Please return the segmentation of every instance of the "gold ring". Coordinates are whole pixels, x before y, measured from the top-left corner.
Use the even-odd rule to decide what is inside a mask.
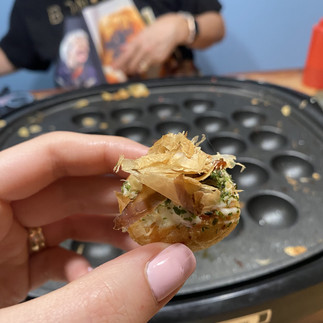
[[[41,227],[38,227],[34,228],[29,228],[28,231],[29,243],[30,251],[33,252],[38,252],[45,248],[46,246],[45,242],[45,238]]]
[[[148,70],[148,66],[147,62],[143,61],[141,61],[139,65],[140,72],[144,72]]]

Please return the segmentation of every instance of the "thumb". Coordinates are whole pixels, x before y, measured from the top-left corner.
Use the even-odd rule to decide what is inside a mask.
[[[60,289],[41,297],[0,311],[1,315],[6,315],[8,322],[55,322],[146,322],[164,306],[175,294],[195,269],[196,262],[192,251],[182,244],[169,245],[162,243],[154,243],[133,250],[121,256],[98,267],[91,272],[68,284]]]

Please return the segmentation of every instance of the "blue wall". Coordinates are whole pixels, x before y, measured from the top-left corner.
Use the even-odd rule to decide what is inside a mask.
[[[240,72],[276,69],[299,68],[303,67],[305,62],[313,26],[323,17],[323,0],[246,0],[242,1],[226,0],[220,0],[223,5],[223,15],[225,19],[227,28],[226,38],[221,43],[206,50],[197,52],[197,63],[204,74],[224,74]],[[45,89],[53,87],[53,68],[46,72],[38,72],[20,71],[8,76],[0,77],[0,91],[3,86],[8,86],[13,90]],[[0,38],[4,35],[8,27],[9,15],[14,0],[1,0],[0,9]]]
[[[313,26],[319,22],[320,18],[323,18],[323,0],[246,0],[242,1],[226,0],[221,0],[224,7],[223,13],[226,22],[227,30],[226,38],[219,44],[207,50],[203,53],[199,53],[199,61],[204,71],[210,71],[216,74],[222,74],[238,72],[278,69],[298,68],[303,67],[305,63]]]

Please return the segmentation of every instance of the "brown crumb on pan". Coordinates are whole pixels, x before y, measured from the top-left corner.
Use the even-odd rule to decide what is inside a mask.
[[[112,93],[105,91],[101,94],[102,99],[105,101],[116,101],[128,99],[130,97],[138,98],[145,97],[149,96],[150,92],[146,85],[142,83],[137,83],[135,84],[130,85],[126,88],[120,88],[116,93]]]
[[[19,128],[17,133],[19,137],[25,138],[29,137],[30,133],[28,128],[26,127],[22,127],[20,128]]]
[[[308,249],[304,246],[290,246],[285,248],[284,247],[284,252],[288,255],[292,257],[294,257],[302,254],[306,252],[307,250]]]
[[[306,100],[302,100],[300,104],[299,105],[299,109],[303,110],[304,109],[305,109],[307,105],[307,101]]]
[[[251,104],[254,105],[258,105],[259,103],[259,99],[255,98],[254,97],[251,101]]]
[[[285,176],[286,179],[288,183],[292,186],[296,186],[298,185],[298,181],[295,179],[288,176]]]
[[[31,134],[41,133],[40,132],[42,131],[42,127],[40,125],[36,124],[29,126],[29,130]]]
[[[321,175],[318,173],[315,172],[312,174],[312,178],[315,180],[320,180],[321,179]]]
[[[89,128],[87,127],[92,127],[96,126],[97,122],[94,118],[90,117],[86,117],[82,119],[82,126],[86,127]]]
[[[130,93],[133,97],[139,98],[141,97],[145,97],[149,96],[150,93],[148,88],[147,88],[145,84],[140,83],[136,83],[129,86],[128,89]]]
[[[290,116],[291,112],[291,107],[288,105],[284,105],[281,109],[281,113],[286,117]]]
[[[85,107],[89,105],[89,101],[86,99],[83,99],[79,100],[76,102],[74,107],[77,109],[80,109]]]
[[[289,184],[291,185],[294,191],[298,191],[300,188],[300,183],[295,179],[288,176],[285,176],[286,179],[288,183]]]
[[[110,93],[105,91],[105,93],[104,91],[101,95],[101,98],[105,101],[112,101],[113,99],[113,95]]]
[[[101,122],[99,126],[99,127],[101,130],[105,130],[109,128],[109,124],[106,122]]]
[[[113,95],[113,99],[117,101],[122,100],[128,99],[130,96],[129,92],[126,89],[122,88],[120,89]]]
[[[6,120],[0,119],[0,128],[4,128],[7,124]]]

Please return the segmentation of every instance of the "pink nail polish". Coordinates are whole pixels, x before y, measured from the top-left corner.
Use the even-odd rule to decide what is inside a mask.
[[[189,248],[182,244],[173,244],[157,255],[152,261],[148,263],[147,270],[147,277],[152,291],[155,297],[158,302],[165,298],[177,288],[182,285],[193,272],[195,270],[196,262],[193,252]]]

